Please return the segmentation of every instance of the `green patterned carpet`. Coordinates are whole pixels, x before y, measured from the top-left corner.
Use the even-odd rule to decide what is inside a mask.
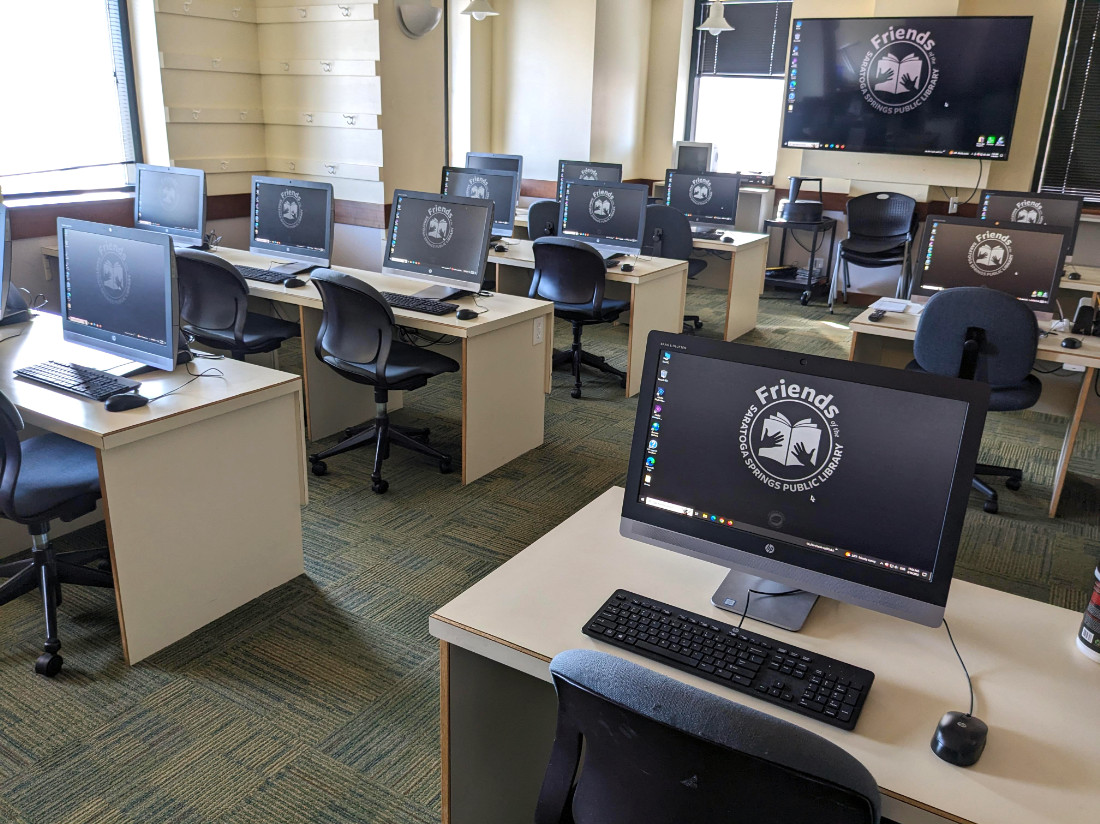
[[[29,595],[0,610],[0,821],[16,824],[199,822],[364,822],[408,824],[439,821],[438,652],[426,629],[430,613],[624,477],[635,402],[624,400],[611,376],[589,376],[580,402],[569,398],[569,376],[558,372],[546,408],[546,444],[466,488],[425,459],[396,449],[386,467],[390,493],[378,497],[369,491],[370,454],[363,451],[331,460],[329,476],[311,480],[311,505],[304,511],[306,574],[131,669],[122,662],[113,596],[102,590],[67,589],[60,623],[66,663],[63,675],[52,682],[31,673],[42,635],[40,603]],[[982,459],[1025,467],[1023,490],[1003,495],[1001,515],[987,516],[972,496],[957,571],[958,577],[1075,609],[1083,608],[1099,553],[1100,430],[1082,430],[1058,520],[1045,518],[1048,491],[1066,420],[1033,412],[992,415],[987,426]],[[792,294],[766,294],[758,328],[744,342],[842,358],[848,353],[847,308],[830,317],[821,306],[801,307]],[[395,421],[432,427],[434,444],[459,452],[459,375],[448,375],[411,394]],[[707,321],[701,335],[717,334],[722,294],[692,285],[687,306]],[[625,364],[625,327],[586,329],[590,349]],[[56,542],[63,548],[104,543],[101,525]],[[555,339],[566,342],[569,329],[559,322]],[[293,366],[294,352],[285,353],[283,367]]]

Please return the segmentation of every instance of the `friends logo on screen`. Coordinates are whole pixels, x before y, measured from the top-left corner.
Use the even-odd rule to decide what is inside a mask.
[[[594,181],[599,179],[598,171],[596,169],[589,167],[585,167],[580,172],[577,179],[588,181]]]
[[[160,201],[163,206],[168,209],[174,208],[179,201],[179,192],[175,180],[169,178],[163,182],[160,188]]]
[[[860,90],[866,102],[879,112],[886,114],[901,114],[916,109],[930,97],[938,82],[939,74],[933,49],[935,42],[930,31],[921,32],[915,29],[897,28],[890,26],[886,32],[872,36],[869,48],[860,66],[859,81]]]
[[[490,199],[489,180],[483,176],[474,176],[469,179],[465,188],[465,196],[478,199]]]
[[[991,277],[1001,274],[1009,268],[1013,260],[1012,241],[1008,235],[991,231],[979,233],[969,249],[967,261],[972,270],[977,274],[984,277]]]
[[[125,251],[118,245],[109,242],[99,245],[96,269],[98,286],[102,295],[108,302],[118,305],[126,302],[131,290],[132,280],[128,267]]]
[[[755,390],[756,402],[749,405],[741,420],[738,437],[740,455],[746,466],[757,480],[777,491],[799,493],[816,489],[834,475],[843,455],[843,448],[838,439],[840,430],[835,419],[840,412],[832,394],[824,394],[814,388],[780,380],[776,385],[762,386]]]
[[[451,209],[442,205],[436,205],[429,209],[425,218],[422,229],[422,235],[425,242],[430,246],[437,249],[446,246],[453,237],[453,214]]]
[[[303,211],[301,197],[297,191],[288,189],[283,191],[280,195],[278,206],[278,217],[283,226],[289,229],[296,228],[303,220]]]
[[[601,224],[610,221],[613,217],[616,210],[614,193],[608,190],[598,189],[591,196],[589,206],[589,214],[594,221]]]
[[[1017,203],[1013,208],[1010,219],[1013,222],[1021,223],[1040,224],[1044,224],[1043,209],[1041,202],[1029,200],[1024,200]]]
[[[713,186],[710,179],[700,177],[692,180],[689,191],[689,199],[696,205],[701,206],[707,204],[711,199],[713,195]]]

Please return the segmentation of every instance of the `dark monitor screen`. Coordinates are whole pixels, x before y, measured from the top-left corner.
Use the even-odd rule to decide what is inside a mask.
[[[333,229],[333,190],[331,184],[255,176],[252,178],[251,231],[250,251],[260,254],[271,254],[312,264],[328,265],[331,260]]]
[[[782,147],[806,149],[981,158],[1003,160],[1008,158],[1031,27],[1032,17],[955,17],[797,19],[793,22],[789,56]]]
[[[666,172],[666,204],[684,213],[693,222],[729,228],[735,223],[741,175],[734,173],[706,173],[684,172],[669,168]]]
[[[481,290],[487,260],[488,242],[493,222],[493,204],[491,200],[395,190],[383,267],[383,272],[474,291]]]
[[[4,318],[7,305],[9,292],[14,288],[11,284],[12,252],[12,245],[10,225],[10,220],[6,207],[0,201],[0,243],[0,319]]]
[[[493,233],[503,236],[511,236],[513,232],[518,177],[515,173],[495,170],[451,167],[444,167],[442,173],[441,194],[480,199],[492,200],[493,206]]]
[[[705,144],[682,142],[677,144],[675,166],[679,171],[702,173],[710,170],[713,151],[713,144]]]
[[[523,158],[519,155],[512,155],[488,153],[467,152],[465,166],[469,168],[514,172],[522,185],[522,168]],[[520,187],[518,184],[516,195],[518,200]]]
[[[1065,252],[1067,256],[1072,254],[1083,205],[1083,197],[1055,194],[984,190],[981,196],[978,215],[980,219],[997,223],[1016,223],[1051,226],[1068,230]]]
[[[160,167],[137,163],[136,174],[134,223],[137,228],[168,233],[189,245],[196,246],[202,243],[205,224],[205,173],[201,170]]]
[[[174,255],[170,236],[147,231],[58,218],[58,238],[63,299],[61,307],[65,339],[124,356],[161,369],[174,369],[178,340],[178,322]]]
[[[556,199],[560,201],[562,196],[564,181],[568,179],[591,181],[606,181],[618,183],[622,181],[622,164],[595,162],[559,160],[558,179]]]
[[[989,388],[974,382],[654,331],[649,337],[623,512],[623,533],[826,596],[937,626],[948,594],[986,409]]]
[[[1036,311],[1053,312],[1055,308],[1056,290],[1063,271],[1066,230],[1053,227],[1017,224],[994,225],[980,220],[952,217],[934,217],[929,219],[926,229],[926,242],[913,290],[915,296],[927,297],[943,289],[961,286],[984,286],[1000,290],[1028,303]]]
[[[566,180],[559,208],[559,235],[585,241],[612,253],[637,254],[641,251],[648,191],[645,185],[593,181]]]

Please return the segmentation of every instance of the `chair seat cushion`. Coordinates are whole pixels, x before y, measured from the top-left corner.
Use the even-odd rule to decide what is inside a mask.
[[[599,312],[595,311],[593,303],[581,304],[570,304],[555,302],[554,307],[555,316],[571,321],[578,320],[596,322],[607,322],[615,320],[621,313],[628,310],[630,305],[629,301],[604,299]]]
[[[392,344],[385,375],[379,377],[374,364],[351,363],[329,355],[324,356],[324,362],[354,381],[384,388],[398,390],[417,388],[424,385],[428,379],[440,374],[459,371],[459,364],[451,358],[427,349],[406,344],[395,340]]]
[[[93,510],[100,495],[99,471],[95,448],[56,434],[51,433],[24,440],[21,445],[22,459],[14,496],[14,510],[20,518],[30,520],[50,520],[56,517],[69,520]]]
[[[839,242],[839,247],[842,252],[849,254],[881,255],[894,252],[898,254],[903,254],[906,243],[906,236],[873,237],[853,235]]]
[[[1007,386],[990,386],[991,391],[988,409],[992,411],[1017,411],[1030,408],[1035,405],[1041,396],[1042,386],[1041,382],[1035,375],[1028,375],[1021,383]],[[925,372],[915,360],[906,365],[906,370]]]
[[[202,329],[185,324],[182,329],[198,341],[211,347],[232,350],[240,348],[247,353],[260,353],[276,349],[284,341],[300,335],[300,331],[297,323],[259,313],[249,312],[246,317],[242,344],[238,347],[231,330],[214,330]]]

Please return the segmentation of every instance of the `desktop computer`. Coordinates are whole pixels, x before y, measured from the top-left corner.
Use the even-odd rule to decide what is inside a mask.
[[[150,231],[161,232],[171,236],[176,248],[202,247],[206,220],[205,174],[203,170],[155,166],[138,163],[136,167],[136,180],[134,202],[134,227]]]
[[[478,199],[487,199],[493,202],[493,240],[513,236],[515,211],[519,181],[517,174],[513,172],[485,169],[464,168],[445,166],[442,171],[441,194]]]
[[[250,252],[287,260],[288,263],[270,270],[286,277],[317,267],[327,267],[331,264],[334,220],[333,205],[333,188],[331,184],[260,176],[252,176]]]
[[[470,168],[513,172],[517,177],[516,195],[517,203],[522,183],[522,169],[523,157],[519,155],[513,155],[489,153],[467,152],[465,163],[465,167]]]
[[[640,184],[613,183],[604,181],[565,180],[558,215],[559,235],[586,242],[594,246],[605,259],[617,255],[636,255],[640,253],[643,243],[648,187]]]
[[[1072,256],[1083,205],[1083,198],[1069,195],[995,190],[983,190],[979,202],[978,215],[979,219],[1001,225],[1006,223],[1050,226],[1067,230],[1065,251],[1067,262]]]
[[[603,181],[618,183],[622,181],[622,164],[582,161],[559,160],[556,195],[556,199],[560,201],[562,197],[564,182],[568,180]]]
[[[976,219],[935,216],[928,219],[924,252],[919,261],[910,300],[923,303],[935,292],[959,286],[985,286],[1005,292],[1025,302],[1042,318],[1049,319],[1058,308],[1056,303],[1057,287],[1063,272],[1064,256],[1069,229],[1046,225],[1008,223],[998,224]]]
[[[716,235],[716,230],[733,229],[735,221],[741,178],[739,174],[682,172],[675,169],[667,169],[665,179],[665,203],[685,214],[691,223],[694,235]]]
[[[675,143],[671,166],[680,171],[700,173],[716,170],[717,160],[717,153],[712,143],[685,141],[679,141]]]
[[[11,283],[12,267],[12,244],[10,222],[7,207],[0,201],[0,225],[3,233],[0,254],[0,326],[29,321],[32,317],[26,302],[15,286]]]
[[[489,241],[493,223],[493,200],[399,190],[395,190],[382,269],[383,273],[425,282],[429,287],[415,294],[418,298],[442,299],[480,290],[484,279]]]

